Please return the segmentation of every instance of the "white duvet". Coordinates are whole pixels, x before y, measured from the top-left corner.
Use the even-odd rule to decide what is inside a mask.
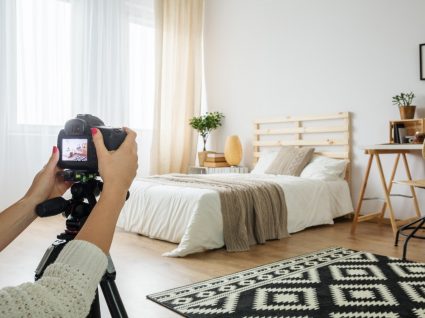
[[[220,208],[220,201],[218,193],[212,190],[163,185],[151,183],[146,179],[140,179],[134,181],[130,191],[130,197],[123,209],[117,225],[127,231],[135,232],[153,238],[179,243],[177,248],[164,254],[165,256],[180,257],[193,253],[224,247],[222,218]],[[292,233],[302,230],[307,227],[324,224],[333,224],[333,219],[354,211],[347,182],[343,180],[335,181],[326,181],[306,179],[298,177],[288,176],[240,174],[226,174],[219,176],[225,178],[250,179],[271,180],[282,186],[285,196],[288,214],[288,232]],[[219,175],[210,175],[215,178]]]

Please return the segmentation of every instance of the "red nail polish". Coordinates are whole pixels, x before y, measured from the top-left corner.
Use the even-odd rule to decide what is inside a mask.
[[[97,131],[97,129],[95,128],[91,128],[91,132],[93,136],[96,135]]]
[[[53,146],[52,153],[54,154],[58,152],[58,148],[55,146]]]

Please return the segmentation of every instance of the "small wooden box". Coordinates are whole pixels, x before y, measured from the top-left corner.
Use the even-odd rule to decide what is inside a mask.
[[[394,136],[394,127],[399,124],[402,124],[406,130],[406,136],[415,136],[416,132],[423,133],[425,132],[425,118],[417,118],[419,119],[398,120],[394,120],[389,122],[389,139],[390,143],[395,143]]]

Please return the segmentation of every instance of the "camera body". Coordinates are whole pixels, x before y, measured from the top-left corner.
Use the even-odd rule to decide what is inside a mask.
[[[98,173],[98,164],[95,146],[92,139],[91,128],[96,128],[102,132],[105,146],[108,150],[116,150],[122,143],[126,136],[126,132],[121,128],[106,127],[103,122],[98,117],[87,114],[78,114],[76,118],[67,121],[64,128],[59,133],[57,141],[57,145],[60,156],[58,166],[65,169],[77,170]]]

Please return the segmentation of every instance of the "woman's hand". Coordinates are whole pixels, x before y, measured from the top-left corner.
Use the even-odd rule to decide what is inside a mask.
[[[52,154],[48,162],[41,171],[38,172],[33,181],[32,184],[23,198],[2,212],[0,214],[0,251],[16,238],[19,234],[35,220],[37,216],[35,212],[36,205],[41,203],[50,198],[61,196],[70,187],[71,183],[65,182],[55,175],[60,169],[56,167],[59,157],[59,153],[57,147],[53,147]]]
[[[137,135],[134,131],[128,128],[124,128],[127,134],[126,138],[116,151],[108,151],[105,146],[101,132],[97,128],[92,128],[93,141],[95,145],[98,161],[98,167],[99,173],[102,178],[104,183],[104,187],[112,188],[116,191],[122,191],[126,193],[136,175],[138,165],[137,148],[137,144],[135,140]]]
[[[83,227],[78,234],[75,239],[80,240],[85,240],[94,244],[103,250],[108,255],[117,221],[117,220],[125,201],[127,191],[136,175],[138,165],[137,160],[137,154],[136,133],[128,128],[124,128],[127,134],[124,141],[116,151],[111,152],[106,149],[101,132],[97,128],[92,128],[92,133],[98,160],[98,167],[99,173],[103,180],[104,184],[101,196],[90,214]]]
[[[57,163],[59,159],[59,153],[58,148],[54,145],[52,152],[52,154],[49,160],[42,170],[39,171],[35,177],[29,189],[25,195],[25,199],[26,198],[33,200],[38,204],[43,202],[48,199],[56,197],[62,196],[72,183],[64,181],[62,177],[57,176],[57,172],[63,170],[57,167]]]

